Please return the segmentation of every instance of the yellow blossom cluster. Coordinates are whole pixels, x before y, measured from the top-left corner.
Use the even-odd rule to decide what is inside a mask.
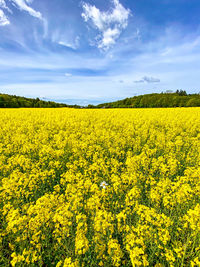
[[[109,266],[123,267],[136,266],[193,266],[200,266],[200,108],[152,109],[104,109],[94,110],[61,108],[63,109],[0,109],[0,266],[55,266],[60,267]]]

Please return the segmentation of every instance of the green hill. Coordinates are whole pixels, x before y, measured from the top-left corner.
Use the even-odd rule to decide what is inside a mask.
[[[173,107],[200,107],[200,94],[187,94],[186,91],[178,90],[174,93],[156,93],[137,96],[113,102],[100,104],[96,106],[92,105],[89,105],[85,108],[150,108]],[[38,98],[34,99],[32,98],[28,98],[14,95],[2,94],[0,92],[0,108],[18,108],[22,107],[31,108],[57,108],[62,107],[81,108],[77,105],[70,105],[58,103],[50,101],[45,101]]]
[[[69,107],[79,107],[76,105],[71,105],[56,103],[56,102],[40,100],[39,98],[34,99],[30,98],[22,97],[14,95],[2,94],[0,92],[0,108],[20,108],[24,107],[29,108],[50,108]]]
[[[159,93],[161,94],[156,93],[137,96],[136,96],[113,102],[100,104],[96,106],[93,106],[89,105],[88,108],[94,107],[99,108],[151,108],[172,107],[200,107],[200,95],[198,94],[187,94],[186,91],[178,90],[177,89],[176,93]]]

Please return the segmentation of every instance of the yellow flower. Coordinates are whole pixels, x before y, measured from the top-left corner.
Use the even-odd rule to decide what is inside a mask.
[[[200,235],[200,178],[200,136],[199,132],[200,118],[200,108],[152,109],[108,109],[104,110],[74,109],[0,109],[0,208],[1,218],[0,241],[0,256],[2,266],[35,265],[48,265],[50,261],[58,266],[131,266],[177,266],[181,263],[199,267]]]

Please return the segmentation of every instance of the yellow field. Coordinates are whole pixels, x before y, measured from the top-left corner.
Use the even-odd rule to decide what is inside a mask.
[[[175,109],[126,109],[104,110],[46,109],[0,109],[0,116],[0,266],[79,266],[200,266],[200,108],[180,108]]]

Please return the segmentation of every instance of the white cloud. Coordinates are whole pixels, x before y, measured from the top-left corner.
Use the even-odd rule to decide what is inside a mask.
[[[24,0],[29,4],[31,4],[33,1],[34,0]]]
[[[4,0],[0,0],[0,7],[3,8],[7,8],[6,5],[5,1]]]
[[[79,42],[80,38],[77,36],[73,42],[59,41],[58,44],[64,46],[68,48],[71,48],[75,50],[79,47]]]
[[[32,3],[32,0],[12,0],[12,2],[17,8],[21,10],[26,11],[32,16],[37,18],[42,19],[42,17],[41,13],[35,10],[28,5]]]
[[[30,15],[39,19],[42,19],[43,20],[41,13],[35,10],[28,5],[34,1],[32,0],[10,0],[13,5],[17,8],[24,11],[28,12]],[[12,10],[6,5],[6,1],[4,0],[0,0],[0,7],[4,9],[7,9],[11,14],[12,12]],[[1,13],[2,15],[2,12]]]
[[[122,31],[123,30],[127,27],[128,23],[128,19],[130,14],[130,10],[125,8],[120,4],[119,0],[112,0],[114,7],[110,10],[106,12],[101,11],[97,8],[96,7],[84,2],[83,5],[83,11],[82,16],[85,21],[86,22],[91,21],[94,27],[101,33],[98,37],[97,35],[98,43],[98,47],[105,50],[109,49],[115,43],[117,39],[120,35]]]
[[[136,83],[145,83],[143,82],[152,83],[159,83],[160,81],[160,79],[146,76],[144,76],[141,80],[133,81]]]
[[[8,6],[6,4],[5,0],[0,0],[0,7],[4,9],[5,9],[11,13],[13,12],[8,8]]]
[[[101,42],[99,44],[99,48],[108,48],[112,45],[115,44],[115,40],[119,37],[120,33],[120,30],[117,28],[115,28],[113,29],[110,28],[108,29],[103,32],[103,36]]]
[[[146,77],[143,77],[143,80],[148,83],[156,83],[160,82],[160,79],[151,77],[144,76]]]
[[[65,76],[68,77],[72,77],[72,74],[70,73],[65,73]]]
[[[8,19],[4,13],[3,10],[0,9],[0,26],[5,26],[10,24],[10,23]]]
[[[6,4],[4,0],[0,0],[0,7],[3,8],[7,8]]]

